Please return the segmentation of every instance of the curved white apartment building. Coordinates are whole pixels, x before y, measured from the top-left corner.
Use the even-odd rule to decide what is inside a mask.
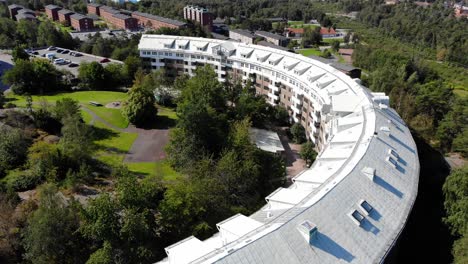
[[[312,167],[294,177],[292,185],[288,188],[279,188],[266,198],[266,205],[251,216],[236,215],[217,224],[218,233],[204,241],[190,237],[166,248],[167,257],[160,263],[379,263],[383,261],[395,243],[404,227],[417,195],[419,174],[419,162],[416,146],[408,128],[396,112],[388,106],[388,97],[381,93],[372,93],[355,80],[328,65],[300,55],[262,46],[210,39],[159,35],[143,35],[139,45],[140,56],[154,69],[164,67],[170,75],[191,74],[198,65],[213,64],[220,81],[224,81],[228,76],[245,80],[250,79],[254,82],[257,92],[265,95],[271,104],[278,104],[288,109],[295,122],[301,122],[306,129],[308,138],[315,142],[320,152]]]

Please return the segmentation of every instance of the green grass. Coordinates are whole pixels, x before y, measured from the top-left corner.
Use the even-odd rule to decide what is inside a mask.
[[[324,38],[322,41],[323,43],[330,44],[334,41],[337,41],[341,43],[343,42],[343,38]]]
[[[37,103],[43,100],[45,100],[50,103],[55,103],[57,100],[68,97],[78,101],[86,107],[96,113],[96,115],[113,125],[120,128],[125,128],[128,126],[128,122],[122,115],[120,109],[110,109],[103,106],[99,107],[93,106],[89,104],[89,101],[94,101],[105,105],[108,103],[116,101],[125,101],[128,97],[127,93],[107,91],[79,91],[81,92],[64,93],[60,93],[52,95],[38,96],[33,96],[33,103]],[[10,93],[6,96],[10,101],[18,106],[23,107],[26,105],[26,100],[24,96],[15,95]]]
[[[311,49],[304,49],[296,50],[296,52],[305,56],[309,56],[312,55],[319,56],[321,55],[321,51],[317,49],[313,48],[309,48]]]
[[[163,160],[158,162],[148,162],[130,163],[126,163],[130,171],[136,174],[146,176],[161,176],[162,179],[167,181],[174,180],[180,177],[180,174],[175,171],[169,164],[169,163]]]
[[[111,165],[116,165],[122,163],[125,155],[128,153],[131,147],[139,134],[135,133],[120,132],[109,128],[106,125],[99,121],[96,121],[93,125],[95,129],[94,131],[94,135],[96,139],[94,142],[98,148],[97,153],[98,159],[102,161]]]
[[[98,107],[90,105],[85,105],[86,108],[88,108],[92,111],[98,116],[106,121],[112,125],[113,125],[120,128],[125,128],[127,127],[129,123],[127,119],[123,116],[120,109],[113,109],[107,108],[102,106]]]
[[[81,110],[81,115],[83,119],[83,121],[87,124],[89,124],[93,118],[91,114],[90,115],[87,111]]]

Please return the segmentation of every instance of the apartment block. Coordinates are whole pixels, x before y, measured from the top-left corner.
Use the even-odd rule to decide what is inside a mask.
[[[62,9],[62,8],[56,5],[47,5],[46,7],[45,5],[45,10],[48,17],[50,19],[54,21],[55,21],[59,20],[59,16],[58,11]]]

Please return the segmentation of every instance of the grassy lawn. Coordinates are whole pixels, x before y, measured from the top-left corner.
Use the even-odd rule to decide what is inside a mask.
[[[110,109],[103,106],[99,107],[93,106],[89,104],[89,101],[95,101],[104,105],[111,102],[118,101],[122,101],[126,100],[128,95],[126,93],[107,91],[79,91],[81,92],[64,93],[60,93],[52,95],[38,96],[32,96],[34,102],[40,102],[41,100],[45,100],[50,103],[55,103],[57,100],[68,97],[78,101],[85,106],[94,112],[100,117],[111,124],[117,127],[124,128],[128,127],[128,121],[121,115],[121,111],[118,109]],[[11,93],[7,95],[7,99],[18,106],[23,107],[26,105],[26,100],[24,96],[15,95]]]
[[[95,114],[114,126],[121,128],[125,128],[127,127],[129,123],[127,119],[123,116],[120,109],[110,109],[102,106],[98,107],[90,105],[85,105],[86,108],[88,108],[95,113]]]
[[[124,158],[125,154],[127,154],[138,135],[137,133],[118,132],[109,128],[101,122],[96,121],[93,127],[94,129],[93,134],[95,138],[95,143],[98,147],[97,154],[98,158],[103,162],[116,165],[122,163]]]
[[[126,163],[130,171],[139,175],[148,176],[161,176],[162,179],[168,181],[172,180],[176,180],[181,175],[172,169],[168,162],[164,161],[160,161],[158,162],[148,162],[130,163]]]
[[[323,38],[322,42],[327,44],[331,44],[334,41],[339,41],[341,43],[343,42],[343,38]]]
[[[83,119],[83,121],[87,124],[89,124],[93,118],[92,115],[87,112],[83,110],[81,110],[81,115]]]
[[[321,51],[319,49],[311,48],[309,49],[304,49],[296,50],[296,52],[303,55],[304,56],[308,56],[312,55],[319,56],[321,55]]]

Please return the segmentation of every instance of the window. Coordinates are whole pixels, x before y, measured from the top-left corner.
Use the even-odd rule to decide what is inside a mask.
[[[368,214],[373,210],[373,208],[367,201],[363,200],[360,203],[361,208]]]

